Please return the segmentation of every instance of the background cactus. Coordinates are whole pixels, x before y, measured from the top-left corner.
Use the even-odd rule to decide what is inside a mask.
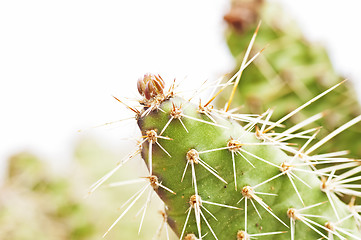
[[[83,203],[77,194],[75,185],[66,178],[59,175],[55,176],[54,172],[45,164],[35,156],[29,153],[24,152],[16,155],[9,159],[9,166],[6,180],[1,189],[0,210],[1,213],[0,218],[1,225],[0,232],[0,238],[6,240],[33,239],[35,235],[37,239],[90,239],[95,233],[96,223],[86,217],[89,211],[87,211],[88,205]]]
[[[313,96],[319,94],[343,79],[334,70],[325,49],[321,46],[306,40],[297,25],[278,5],[264,1],[248,0],[233,0],[230,11],[225,16],[228,26],[226,33],[226,39],[231,54],[236,58],[237,66],[241,64],[245,50],[259,21],[262,20],[262,26],[254,46],[255,52],[269,44],[266,50],[243,72],[234,101],[238,105],[244,105],[240,112],[253,113],[261,113],[272,107],[277,107],[274,115],[276,119],[292,110]],[[357,100],[353,85],[349,81],[329,95],[314,103],[312,108],[307,108],[284,123],[287,127],[316,114],[324,110],[325,116],[320,120],[316,124],[323,127],[317,138],[322,138],[328,133],[361,113],[361,107]],[[348,149],[351,157],[357,157],[361,155],[361,142],[357,140],[361,132],[361,123],[347,129],[343,134],[337,136],[320,150],[333,151]],[[219,99],[219,106],[223,106],[227,98]],[[239,70],[238,66],[233,73]]]
[[[89,140],[82,140],[75,146],[74,161],[72,165],[68,166],[66,173],[57,172],[41,159],[35,155],[28,152],[22,152],[11,157],[8,161],[8,167],[6,173],[6,178],[0,189],[1,193],[0,202],[0,240],[29,240],[33,239],[56,240],[68,239],[73,240],[93,240],[100,239],[107,227],[112,223],[113,219],[119,212],[113,209],[119,202],[126,201],[131,195],[132,187],[100,192],[90,198],[84,199],[84,190],[88,187],[94,176],[100,176],[114,164],[119,155],[104,148],[97,142]],[[109,237],[116,239],[134,239],[138,237],[137,231],[138,227],[136,219],[122,224],[117,230],[112,232]],[[118,176],[117,179],[127,179],[140,169],[137,164],[123,168],[122,176]],[[143,227],[144,232],[154,232],[159,225],[157,220],[153,224],[149,223]],[[161,219],[160,213],[154,212],[147,217],[154,219]]]
[[[325,49],[320,45],[307,41],[298,27],[277,5],[264,1],[233,0],[231,9],[224,17],[228,24],[228,28],[226,32],[226,37],[229,49],[239,65],[249,40],[258,22],[262,20],[262,30],[259,34],[255,46],[256,51],[270,44],[266,51],[244,71],[235,97],[234,102],[243,106],[240,112],[255,113],[260,113],[271,107],[277,107],[274,115],[275,119],[286,114],[312,96],[320,93],[340,81],[342,77],[335,72]],[[359,103],[352,83],[348,82],[330,94],[316,102],[313,106],[292,117],[284,123],[287,127],[323,111],[325,116],[313,124],[313,126],[323,126],[317,137],[319,139],[323,138],[329,132],[334,130],[345,122],[350,120],[361,113],[361,107]],[[356,158],[361,155],[361,143],[358,139],[361,133],[361,123],[358,123],[336,136],[316,152],[329,151],[338,151],[346,149],[350,151],[350,157]],[[341,198],[346,202],[350,201],[352,196],[346,194]],[[245,21],[242,12],[246,12],[252,17]],[[224,106],[226,99],[219,99],[218,106]],[[237,67],[234,72],[238,71]]]

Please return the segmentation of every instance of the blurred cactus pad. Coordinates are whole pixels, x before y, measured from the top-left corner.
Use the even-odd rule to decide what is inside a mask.
[[[228,28],[226,32],[226,39],[230,51],[236,60],[238,66],[230,76],[238,71],[250,40],[260,19],[262,22],[251,56],[261,49],[266,47],[265,51],[251,64],[243,71],[233,103],[233,107],[242,105],[241,112],[248,113],[261,113],[270,108],[275,108],[273,117],[276,119],[284,115],[314,96],[324,91],[331,86],[341,81],[343,77],[337,74],[333,68],[325,48],[318,44],[306,40],[296,23],[292,20],[292,16],[287,15],[277,4],[259,0],[233,0],[229,11],[224,18],[228,24]],[[314,124],[323,128],[317,138],[321,138],[347,121],[360,114],[361,108],[354,89],[350,81],[348,81],[330,94],[316,102],[310,107],[286,121],[284,125],[289,126],[323,111],[325,116]],[[359,140],[361,132],[361,124],[356,124],[334,138],[319,150],[328,151],[349,150],[352,157],[357,157],[361,155],[361,141]],[[219,99],[218,105],[223,107],[227,98]]]
[[[30,240],[34,239],[41,240],[90,240],[101,239],[105,228],[111,224],[114,217],[118,214],[115,207],[120,201],[125,200],[132,194],[130,189],[123,188],[119,191],[104,192],[90,198],[84,198],[87,194],[86,190],[94,177],[99,176],[106,170],[112,167],[117,160],[119,156],[93,140],[80,140],[75,149],[74,157],[75,161],[67,166],[65,171],[60,171],[50,167],[49,163],[28,152],[17,153],[8,160],[8,166],[5,179],[0,189],[0,240]],[[120,228],[110,234],[113,239],[134,239],[138,238],[137,227],[133,221],[129,221]],[[120,178],[138,173],[139,168],[134,166],[121,169],[124,171]],[[151,231],[158,226],[150,223],[144,227]],[[158,213],[154,211],[153,218],[161,218]]]

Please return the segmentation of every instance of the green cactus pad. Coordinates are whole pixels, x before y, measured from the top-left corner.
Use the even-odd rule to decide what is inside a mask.
[[[241,240],[241,231],[246,231],[249,237],[264,233],[263,239],[290,239],[291,234],[294,234],[294,239],[317,239],[328,235],[327,231],[319,226],[324,226],[327,222],[338,223],[334,208],[337,210],[339,220],[350,215],[347,206],[336,197],[333,198],[334,207],[330,203],[325,193],[320,190],[322,183],[319,176],[308,166],[298,166],[303,160],[298,158],[294,159],[280,149],[289,147],[260,140],[255,133],[250,124],[247,130],[237,122],[218,114],[212,113],[213,122],[194,105],[179,98],[171,98],[161,103],[158,107],[145,116],[138,118],[138,124],[144,135],[150,130],[154,130],[162,136],[172,138],[168,139],[157,138],[157,145],[153,141],[151,150],[152,168],[151,174],[156,176],[162,184],[177,194],[173,194],[160,188],[156,190],[158,194],[168,207],[168,222],[177,235],[182,237],[192,233],[199,237],[208,234],[201,239],[237,239],[237,232]],[[356,221],[351,217],[336,226],[345,229],[349,229],[351,234],[358,236]],[[295,221],[295,234],[291,233],[289,216],[293,209],[300,209],[317,204],[316,206],[296,214]],[[280,169],[282,163],[291,162],[295,169],[282,175]],[[143,143],[142,156],[147,162],[149,158],[149,141]],[[234,173],[232,154],[234,155],[237,184],[237,190],[235,190]],[[200,208],[200,231],[198,228],[195,210]],[[178,118],[174,118],[170,121],[175,108],[179,110]],[[247,217],[245,213],[245,199],[241,200],[245,195],[247,199]],[[189,209],[192,209],[187,224],[184,228]],[[316,226],[303,218],[309,219],[321,225]],[[242,145],[233,145],[228,142],[233,141]],[[241,208],[243,209],[232,209],[223,205]],[[308,214],[321,216],[319,217],[306,217]],[[201,199],[195,200],[196,191]],[[193,195],[193,201],[190,205],[190,200]],[[315,230],[306,225],[314,226]],[[296,215],[301,213],[306,215]],[[184,173],[187,164],[187,169]]]

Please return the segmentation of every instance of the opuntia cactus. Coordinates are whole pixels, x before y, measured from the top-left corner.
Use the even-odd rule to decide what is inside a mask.
[[[256,30],[248,47],[240,69],[226,84],[215,84],[215,94],[208,99],[194,103],[195,95],[190,99],[183,98],[176,93],[177,87],[174,81],[168,89],[160,75],[147,74],[138,80],[137,86],[141,96],[139,108],[126,105],[135,115],[141,134],[138,146],[127,158],[92,186],[91,193],[108,179],[125,163],[140,153],[148,168],[147,175],[141,178],[112,184],[114,186],[137,182],[146,182],[144,186],[122,206],[123,211],[104,236],[120,221],[143,195],[147,194],[147,200],[139,212],[141,216],[139,231],[141,230],[146,212],[154,192],[164,201],[163,223],[167,222],[179,239],[194,240],[200,239],[245,240],[261,237],[267,239],[360,239],[360,229],[361,225],[360,206],[355,205],[354,197],[348,206],[338,198],[343,195],[361,196],[358,174],[361,170],[361,161],[345,157],[346,151],[314,153],[343,131],[361,121],[361,114],[320,139],[316,140],[320,127],[304,128],[323,117],[321,112],[279,131],[286,121],[310,105],[336,90],[343,82],[338,83],[315,96],[275,121],[270,120],[275,109],[269,109],[260,115],[238,113],[230,108],[233,94],[229,97],[227,107],[223,110],[214,109],[211,102],[232,84],[235,93],[242,72],[261,52],[256,53],[252,58],[248,60],[258,30]],[[317,166],[331,164],[323,169]],[[124,103],[121,99],[116,98],[119,102]]]
[[[274,132],[285,121],[301,110],[339,86],[342,82],[311,99],[287,115],[274,122],[270,121],[271,109],[257,116],[215,109],[211,107],[212,98],[204,104],[195,104],[177,95],[175,82],[166,91],[164,80],[158,75],[147,74],[138,81],[138,91],[143,96],[139,102],[143,107],[139,109],[128,106],[135,114],[142,135],[138,147],[122,164],[140,153],[148,167],[148,175],[143,178],[116,184],[120,185],[140,181],[148,182],[124,205],[125,209],[108,231],[118,223],[141,196],[149,189],[148,198],[141,211],[140,229],[154,190],[165,203],[164,219],[180,239],[248,239],[259,237],[266,239],[361,239],[359,229],[361,222],[360,209],[352,203],[348,205],[339,200],[338,195],[346,194],[361,195],[357,189],[361,186],[352,183],[360,178],[352,176],[361,170],[359,161],[343,157],[344,152],[331,152],[316,155],[312,153],[337,134],[361,120],[361,115],[347,123],[321,140],[313,143],[320,128],[300,129],[322,116],[312,117],[280,132]],[[93,185],[92,191],[109,178],[121,165],[121,164]],[[331,167],[318,170],[315,166],[329,163],[339,163]],[[300,146],[293,145],[291,139],[304,139],[304,143]],[[222,92],[223,86],[215,96]],[[344,169],[350,169],[341,174]]]

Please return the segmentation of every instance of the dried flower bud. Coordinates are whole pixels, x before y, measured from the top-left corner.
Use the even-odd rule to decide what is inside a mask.
[[[137,85],[138,91],[144,97],[149,100],[159,95],[163,94],[163,90],[165,85],[164,81],[161,77],[160,75],[156,75],[147,73],[149,74],[145,74],[143,78],[138,79]]]

